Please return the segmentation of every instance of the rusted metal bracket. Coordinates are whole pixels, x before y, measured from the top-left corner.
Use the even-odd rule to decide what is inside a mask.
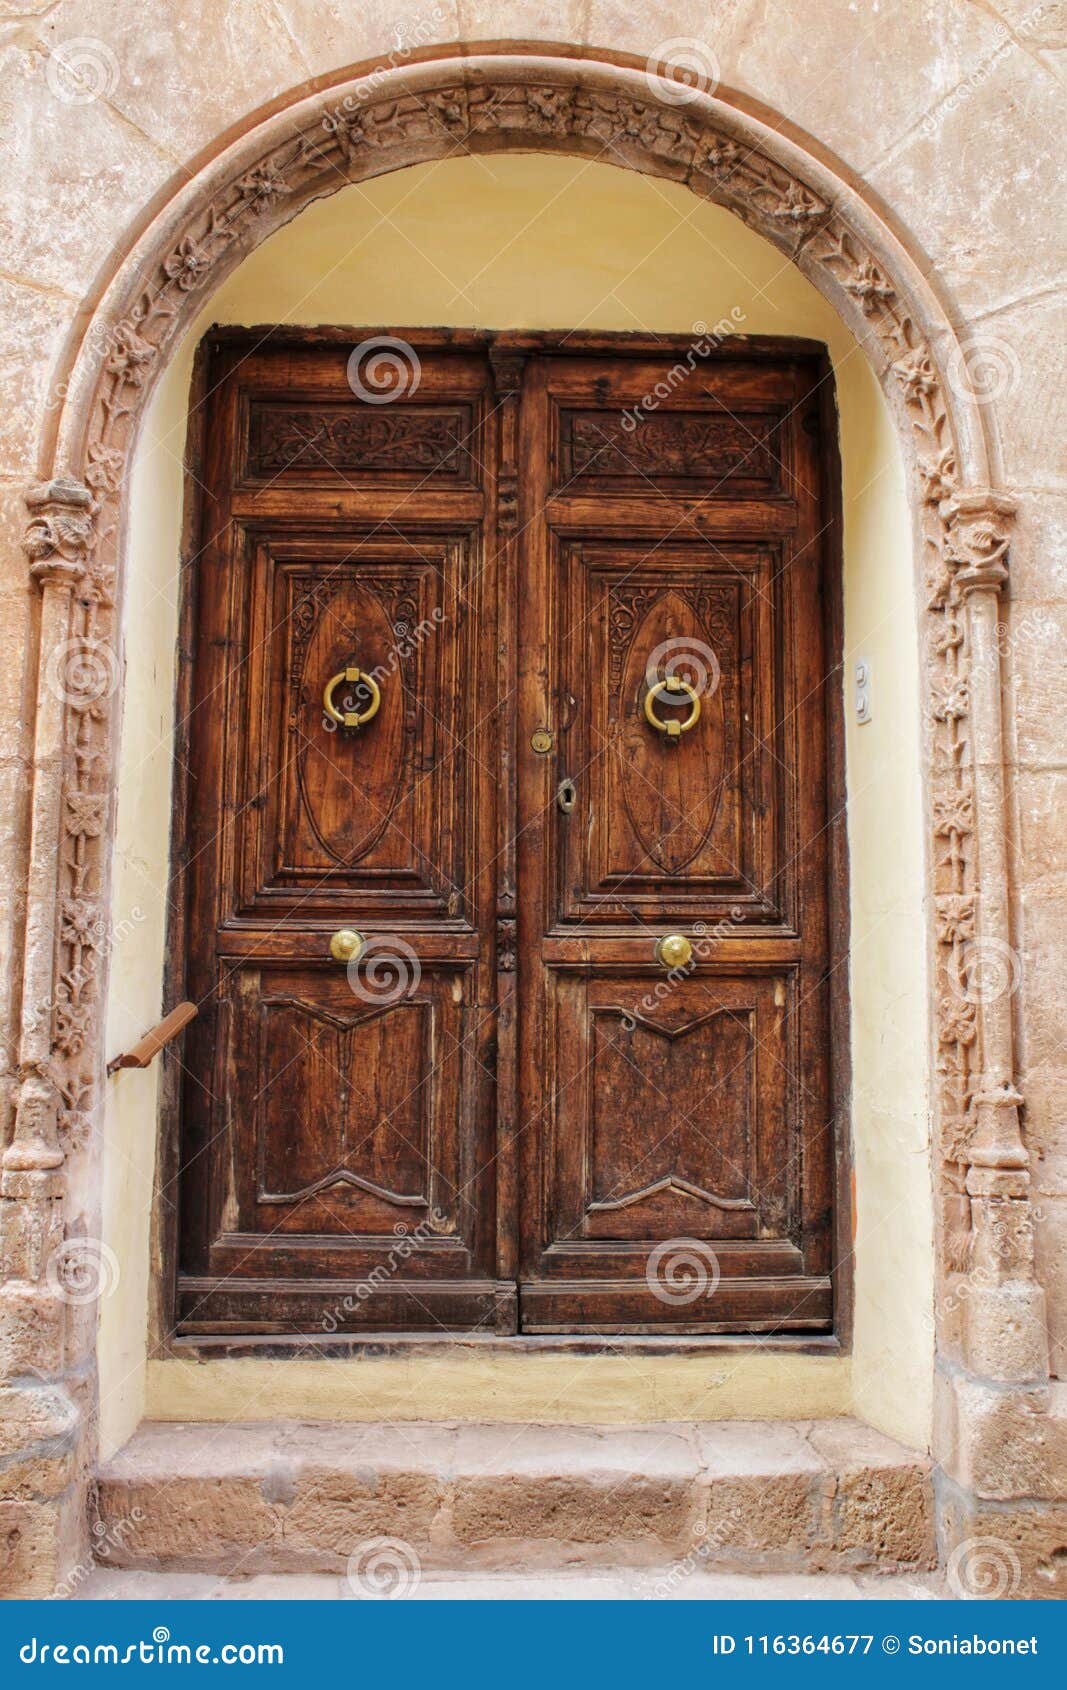
[[[145,1068],[164,1046],[179,1034],[198,1013],[198,1006],[189,1000],[181,1003],[150,1031],[137,1045],[108,1062],[106,1071],[109,1077],[118,1070],[128,1068]]]

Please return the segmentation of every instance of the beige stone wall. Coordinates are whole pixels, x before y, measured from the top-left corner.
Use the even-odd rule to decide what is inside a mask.
[[[987,396],[1002,482],[1019,500],[1010,592],[1000,636],[1005,655],[1016,953],[1006,959],[1019,1040],[1020,1078],[1037,1195],[1039,1259],[1062,1373],[1067,1332],[1067,1149],[1063,1036],[1065,714],[1063,696],[1067,573],[1054,551],[1063,516],[1062,415],[1057,413],[1056,282],[1063,266],[1056,159],[1050,147],[1061,103],[1064,8],[1058,3],[884,0],[877,10],[836,0],[724,0],[710,13],[706,4],[424,4],[419,0],[352,6],[345,0],[159,0],[148,10],[127,0],[27,0],[0,15],[3,247],[0,257],[0,330],[6,355],[0,390],[0,606],[5,640],[0,761],[0,954],[10,958],[23,895],[32,721],[26,700],[33,657],[21,496],[42,458],[60,399],[52,372],[92,301],[115,251],[224,130],[241,131],[250,112],[346,64],[404,62],[405,43],[501,40],[582,42],[642,59],[681,37],[697,40],[704,65],[754,111],[777,113],[786,132],[807,135],[874,191],[910,250],[923,256],[961,334],[973,377]],[[0,967],[0,1014],[10,1005],[19,971]],[[73,1178],[90,1200],[84,1157]]]

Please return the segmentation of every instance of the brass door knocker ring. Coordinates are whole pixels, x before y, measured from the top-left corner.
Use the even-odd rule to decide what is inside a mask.
[[[323,705],[326,717],[336,725],[348,730],[357,730],[371,720],[378,712],[381,701],[380,687],[372,675],[351,664],[331,678],[323,691]],[[335,690],[343,684],[352,686],[359,685],[369,694],[369,701],[364,709],[338,709],[334,702]]]
[[[699,719],[701,708],[699,693],[693,685],[677,676],[670,676],[654,683],[646,692],[644,703],[644,713],[649,725],[666,736],[668,743],[677,743],[682,733],[692,728]],[[684,720],[659,718],[654,707],[656,699],[665,694],[675,702],[687,697],[691,700],[690,712]]]

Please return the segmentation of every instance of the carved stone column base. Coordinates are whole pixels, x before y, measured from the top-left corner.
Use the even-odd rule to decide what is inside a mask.
[[[963,1336],[965,1365],[971,1373],[991,1381],[1043,1383],[1047,1381],[1049,1363],[1044,1290],[1033,1281],[1011,1281],[991,1285],[971,1284],[965,1303]]]
[[[71,1595],[92,1570],[83,1486],[77,1484],[57,1500],[0,1500],[0,1583],[6,1598],[38,1599]]]
[[[64,1230],[63,1212],[64,1178],[59,1170],[37,1171],[15,1171],[5,1169],[0,1185],[0,1259],[5,1277],[36,1284],[44,1278],[49,1261],[62,1242]]]
[[[54,1375],[62,1371],[65,1355],[65,1320],[68,1305],[48,1287],[32,1284],[19,1280],[12,1280],[0,1285],[0,1381],[35,1375]]]
[[[1019,1111],[1024,1099],[1011,1083],[992,1087],[984,1082],[975,1097],[976,1134],[968,1156],[972,1166],[1002,1169],[1023,1169],[1028,1166],[1029,1156],[1021,1140]]]
[[[959,1488],[984,1501],[1006,1501],[1021,1497],[1045,1501],[1062,1500],[1064,1474],[1067,1470],[1067,1385],[1036,1385],[1031,1389],[1007,1388],[961,1375],[938,1375],[935,1382],[936,1439],[943,1469]]]
[[[91,1567],[86,1501],[89,1453],[86,1417],[63,1385],[24,1380],[0,1387],[0,1587],[5,1597],[49,1597],[78,1569]]]

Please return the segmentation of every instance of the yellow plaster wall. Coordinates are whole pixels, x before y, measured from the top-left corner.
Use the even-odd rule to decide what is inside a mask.
[[[650,330],[682,334],[730,318],[741,332],[812,336],[828,343],[836,372],[843,456],[846,678],[860,655],[872,664],[873,720],[857,727],[846,687],[847,802],[851,860],[851,976],[856,1204],[854,1356],[775,1356],[757,1346],[706,1358],[501,1355],[466,1346],[451,1354],[302,1362],[146,1362],[149,1212],[156,1129],[157,1069],[119,1076],[109,1087],[105,1179],[105,1237],[121,1260],[118,1288],[100,1307],[101,1428],[105,1451],[122,1443],[141,1417],[226,1419],[279,1414],[356,1418],[442,1416],[583,1419],[798,1416],[853,1411],[918,1447],[929,1442],[932,1353],[932,1229],[925,1063],[927,1040],[917,656],[911,534],[896,434],[868,363],[834,312],[781,254],[727,213],[675,186],[603,165],[549,156],[452,159],[351,186],[312,206],[252,254],[214,297],[171,362],[151,404],[136,462],[125,620],[127,665],[115,881],[117,926],[109,1012],[109,1054],[149,1026],[159,1013],[168,839],[177,565],[188,391],[194,347],[209,324],[274,322]]]

